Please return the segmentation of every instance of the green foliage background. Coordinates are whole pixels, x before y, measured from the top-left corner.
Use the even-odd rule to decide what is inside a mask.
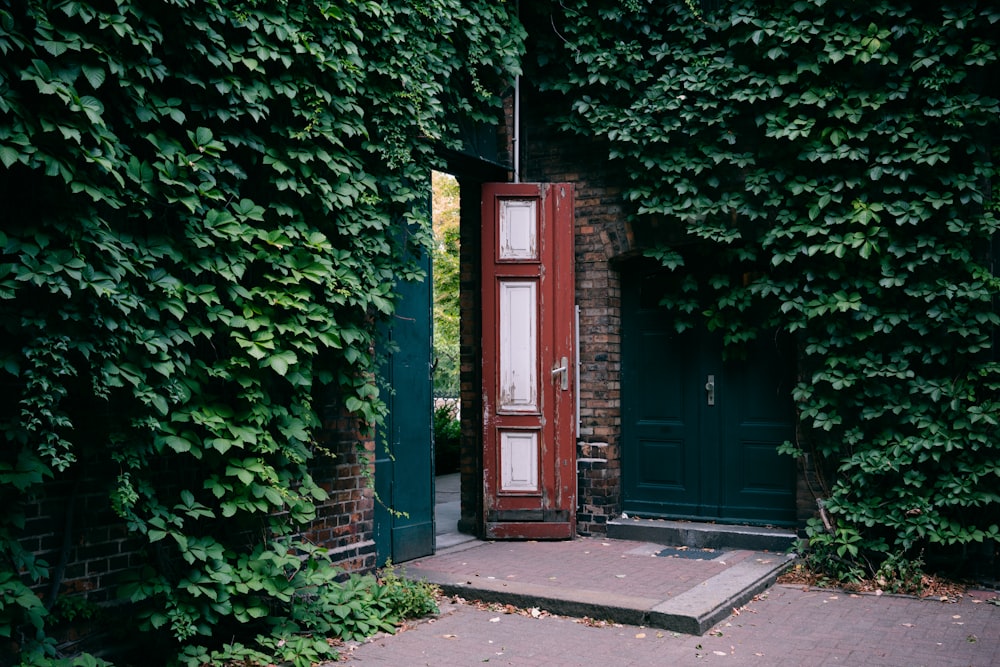
[[[428,243],[427,189],[435,142],[456,146],[451,122],[463,116],[493,123],[498,96],[518,65],[523,34],[506,2],[443,0],[164,1],[0,1],[0,252],[0,430],[4,441],[0,461],[0,633],[48,651],[42,603],[24,584],[46,580],[53,573],[16,540],[25,521],[21,501],[36,494],[48,480],[73,479],[85,459],[88,471],[108,470],[108,501],[151,555],[148,569],[123,592],[143,609],[142,626],[167,629],[178,643],[209,633],[221,622],[248,623],[289,603],[288,581],[300,547],[289,540],[326,496],[309,474],[322,409],[331,394],[364,424],[378,422],[384,407],[372,378],[375,323],[392,313],[395,281],[416,278],[411,251]]]
[[[434,235],[434,246],[432,254],[433,274],[433,325],[435,368],[434,375],[434,397],[457,398],[460,387],[460,353],[459,349],[460,329],[460,270],[459,183],[453,176],[436,171],[432,178],[433,187],[432,208]]]
[[[426,197],[433,142],[454,143],[449,112],[480,116],[517,69],[523,35],[507,3],[484,0],[185,2],[3,0],[0,4],[0,369],[0,430],[0,634],[49,652],[43,603],[27,585],[53,575],[17,539],[25,521],[22,505],[50,481],[73,480],[83,462],[107,472],[108,502],[148,550],[150,567],[122,589],[147,629],[162,628],[180,645],[227,623],[244,624],[295,606],[303,550],[292,538],[325,495],[309,475],[325,388],[367,425],[384,410],[372,378],[375,323],[392,313],[394,281],[415,277],[410,251],[429,242]],[[818,473],[832,531],[813,524],[814,541],[843,559],[997,540],[1000,515],[994,254],[999,10],[992,2],[733,2],[710,12],[694,2],[562,0],[523,7],[544,17],[536,79],[566,102],[560,128],[606,141],[622,172],[636,228],[665,240],[648,253],[676,273],[676,288],[667,303],[680,328],[705,324],[722,332],[731,348],[776,326],[799,336],[801,382],[795,390],[803,437],[788,448]]]
[[[636,234],[660,239],[649,252],[677,277],[666,303],[680,329],[703,324],[722,332],[729,350],[773,328],[795,333],[800,345],[800,378],[794,397],[801,417],[801,439],[787,448],[817,473],[831,528],[811,523],[813,541],[854,575],[888,551],[913,554],[925,546],[997,541],[1000,518],[1000,369],[996,357],[996,151],[1000,112],[996,86],[1000,48],[1000,8],[993,2],[872,0],[867,2],[790,1],[721,3],[581,0],[538,7],[541,54],[530,71],[562,106],[559,129],[605,141],[625,189]]]

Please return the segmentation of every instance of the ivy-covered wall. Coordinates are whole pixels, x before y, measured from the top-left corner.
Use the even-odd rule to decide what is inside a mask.
[[[322,539],[315,512],[348,483],[350,493],[364,494],[369,474],[364,449],[385,406],[373,377],[376,323],[392,314],[395,282],[419,277],[410,260],[430,236],[426,207],[435,146],[460,149],[458,123],[497,122],[500,96],[518,65],[522,34],[507,2],[440,0],[361,1],[51,2],[0,1],[0,394],[0,633],[15,651],[52,650],[44,619],[65,591],[66,555],[96,517],[115,516],[135,548],[126,557],[137,577],[117,582],[139,625],[183,643],[224,623],[249,623],[286,605],[289,559],[314,550],[300,535]],[[72,522],[55,519],[49,545],[21,541],[33,512],[55,489],[72,499],[75,480],[83,480],[89,509]],[[345,506],[351,531],[370,531],[370,518]],[[332,445],[321,436],[326,412],[340,423]],[[313,461],[336,455],[319,479]]]
[[[997,323],[994,236],[997,230],[996,141],[1000,118],[995,82],[1000,71],[1000,9],[991,2],[949,1],[943,3],[790,1],[716,3],[581,0],[534,5],[527,75],[560,106],[547,127],[604,151],[621,176],[631,231],[675,279],[665,303],[679,331],[700,324],[721,332],[730,351],[771,328],[793,333],[798,339],[800,381],[793,394],[800,418],[800,438],[786,449],[814,471],[821,483],[813,489],[826,514],[809,525],[814,544],[842,574],[852,577],[890,552],[916,558],[927,547],[957,551],[1000,539],[1000,372],[994,347]]]

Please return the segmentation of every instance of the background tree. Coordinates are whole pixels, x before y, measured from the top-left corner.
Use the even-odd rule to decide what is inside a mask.
[[[459,328],[460,324],[459,283],[459,259],[460,241],[459,218],[459,189],[457,180],[452,176],[439,172],[433,172],[433,197],[432,201],[434,246],[432,255],[433,265],[434,303],[433,309],[435,370],[434,377],[434,396],[454,398],[459,394]]]

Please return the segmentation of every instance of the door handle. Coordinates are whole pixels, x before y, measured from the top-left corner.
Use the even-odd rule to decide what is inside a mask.
[[[715,406],[715,376],[711,374],[707,376],[707,380],[705,386],[707,402],[708,406]]]
[[[569,369],[568,362],[568,358],[564,356],[560,360],[561,365],[553,368],[551,372],[553,378],[557,375],[561,374],[560,387],[561,390],[568,390],[568,373]]]

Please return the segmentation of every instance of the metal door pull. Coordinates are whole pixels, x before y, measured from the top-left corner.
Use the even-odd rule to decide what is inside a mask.
[[[707,381],[705,385],[705,389],[707,393],[707,405],[711,406],[715,405],[715,375],[707,375]]]
[[[560,384],[561,390],[568,390],[568,358],[564,356],[560,359],[561,366],[552,369],[551,373],[553,377],[560,373],[562,374]]]

